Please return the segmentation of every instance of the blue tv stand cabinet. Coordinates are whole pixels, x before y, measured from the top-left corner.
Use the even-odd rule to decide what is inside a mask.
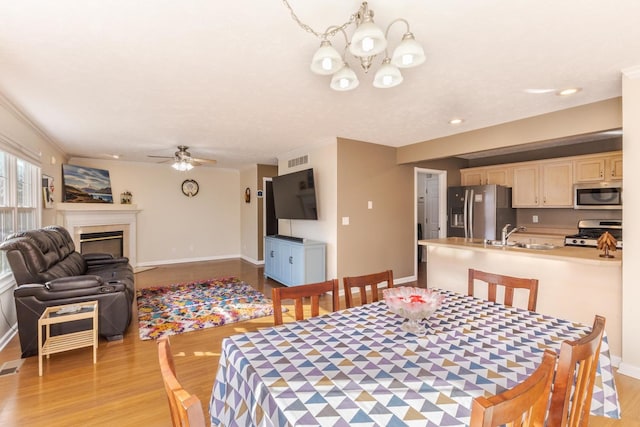
[[[277,281],[287,286],[294,286],[325,281],[326,273],[326,244],[322,242],[281,236],[265,236],[265,257],[264,276]]]

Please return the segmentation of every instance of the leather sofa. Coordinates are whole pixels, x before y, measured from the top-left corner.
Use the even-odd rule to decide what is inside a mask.
[[[6,253],[7,259],[17,284],[14,295],[22,357],[36,355],[38,350],[37,335],[37,327],[38,319],[47,307],[93,300],[98,300],[99,324],[99,334],[110,341],[121,339],[131,320],[133,299],[135,291],[133,270],[126,257],[114,257],[109,254],[81,254],[76,251],[72,238],[67,230],[59,226],[49,226],[39,229],[15,233],[7,237],[0,247]],[[79,331],[90,327],[89,320],[64,323],[50,326],[52,335]]]

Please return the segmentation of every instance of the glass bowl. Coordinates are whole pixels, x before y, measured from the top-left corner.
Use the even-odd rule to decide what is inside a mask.
[[[408,320],[402,324],[401,329],[406,332],[421,336],[426,335],[426,328],[420,321],[429,317],[438,309],[444,300],[444,296],[430,290],[422,288],[410,287],[398,287],[383,290],[383,297],[390,311]]]

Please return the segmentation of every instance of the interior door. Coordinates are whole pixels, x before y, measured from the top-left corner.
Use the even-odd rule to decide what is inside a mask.
[[[440,209],[439,202],[440,197],[439,192],[439,177],[427,174],[426,185],[425,221],[425,239],[438,239],[440,230],[439,221],[440,223],[439,213]]]

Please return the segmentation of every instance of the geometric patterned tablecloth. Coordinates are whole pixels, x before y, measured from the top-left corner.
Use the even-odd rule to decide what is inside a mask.
[[[436,290],[446,296],[444,303],[432,317],[425,321],[429,331],[426,337],[419,338],[400,329],[404,319],[390,312],[383,301],[279,326],[229,337],[223,341],[219,367],[212,391],[210,409],[212,426],[464,426],[469,424],[471,403],[475,396],[497,394],[524,380],[540,363],[544,348],[558,352],[562,341],[576,339],[588,333],[591,327],[443,290]],[[620,414],[606,334],[601,349],[598,371],[591,409],[592,414],[618,418]]]

